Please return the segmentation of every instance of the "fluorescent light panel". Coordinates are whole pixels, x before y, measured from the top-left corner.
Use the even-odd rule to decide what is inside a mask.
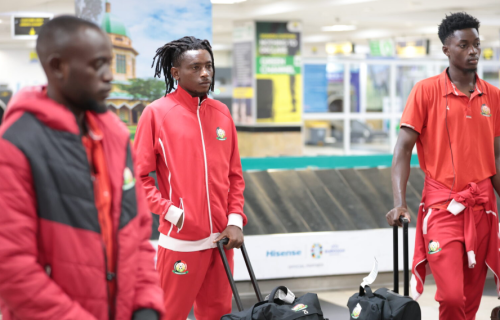
[[[322,27],[322,31],[332,31],[336,32],[345,31],[349,31],[356,30],[356,26],[354,25],[331,25],[333,26],[328,26]]]
[[[232,4],[244,2],[247,0],[211,0],[211,3],[214,4]]]

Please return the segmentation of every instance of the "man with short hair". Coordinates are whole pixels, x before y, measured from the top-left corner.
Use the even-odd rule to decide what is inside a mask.
[[[401,121],[401,129],[394,152],[392,177],[395,208],[386,215],[389,225],[400,225],[399,217],[404,216],[409,219],[405,196],[413,147],[416,142],[420,165],[426,176],[422,201],[418,214],[417,231],[413,264],[412,292],[415,299],[422,295],[426,271],[432,271],[437,287],[436,299],[439,303],[440,320],[473,320],[479,307],[488,267],[493,271],[498,289],[500,272],[498,235],[499,227],[495,190],[500,193],[500,90],[479,78],[476,72],[480,56],[479,21],[466,13],[454,13],[446,16],[439,27],[439,36],[443,44],[443,53],[449,58],[449,67],[439,75],[421,81],[415,85],[408,99]]]
[[[141,180],[136,177],[127,129],[113,113],[107,111],[105,100],[111,89],[112,73],[111,69],[112,49],[109,39],[96,25],[72,16],[61,16],[50,21],[41,28],[36,47],[39,58],[48,79],[48,85],[23,89],[11,100],[0,130],[0,226],[0,306],[3,320],[26,319],[121,319],[148,320],[159,319],[163,312],[162,293],[154,266],[154,250],[149,241],[151,230],[151,218],[142,189]]]
[[[197,320],[219,319],[223,315],[231,312],[232,293],[215,243],[226,236],[230,240],[226,248],[231,270],[233,265],[233,248],[239,248],[243,242],[242,229],[247,220],[243,212],[243,197],[244,183],[235,127],[227,106],[216,100],[210,99],[207,94],[212,89],[215,69],[210,42],[192,37],[185,37],[166,44],[157,50],[155,76],[160,76],[163,70],[168,92],[173,91],[176,81],[178,85],[176,90],[146,107],[139,122],[134,143],[138,157],[138,173],[143,181],[151,211],[160,216],[157,268],[160,274],[160,280],[165,296],[165,306],[169,308],[164,320],[185,320],[194,304],[195,316]],[[157,175],[159,190],[150,174],[154,170]]]

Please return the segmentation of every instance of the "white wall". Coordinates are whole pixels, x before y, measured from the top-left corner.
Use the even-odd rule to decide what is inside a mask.
[[[213,51],[214,59],[215,63],[215,67],[223,68],[224,67],[232,67],[233,62],[232,61],[232,51],[228,50],[223,50],[225,51]]]
[[[24,49],[0,49],[0,84],[7,84],[9,88],[15,93],[20,89],[25,86],[38,85],[46,83],[46,77],[39,62],[30,62],[30,52],[35,49],[28,48]]]

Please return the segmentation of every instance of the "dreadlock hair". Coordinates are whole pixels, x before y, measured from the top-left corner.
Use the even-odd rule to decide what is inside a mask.
[[[448,37],[450,37],[455,31],[464,29],[475,28],[479,32],[480,23],[478,19],[464,12],[456,12],[446,16],[442,21],[438,28],[438,34],[441,41],[444,44]]]
[[[212,83],[209,91],[214,91],[214,84],[215,70],[213,52],[210,44],[208,40],[201,40],[191,36],[187,36],[168,43],[157,49],[155,57],[153,59],[152,67],[156,64],[154,77],[161,78],[161,73],[163,70],[166,86],[166,95],[172,91],[174,87],[174,79],[171,73],[171,67],[179,67],[182,56],[186,51],[193,50],[204,50],[208,51],[211,57],[213,72]]]

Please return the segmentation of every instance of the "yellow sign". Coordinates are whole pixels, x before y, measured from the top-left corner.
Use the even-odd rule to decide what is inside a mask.
[[[349,42],[344,42],[346,43],[327,43],[326,46],[326,50],[327,54],[331,55],[340,54],[349,54],[353,52],[353,44]]]
[[[254,92],[253,87],[238,87],[233,89],[233,98],[236,99],[249,99],[253,98]]]
[[[485,60],[492,60],[493,56],[494,56],[494,52],[492,48],[485,48],[483,51],[483,56]]]

